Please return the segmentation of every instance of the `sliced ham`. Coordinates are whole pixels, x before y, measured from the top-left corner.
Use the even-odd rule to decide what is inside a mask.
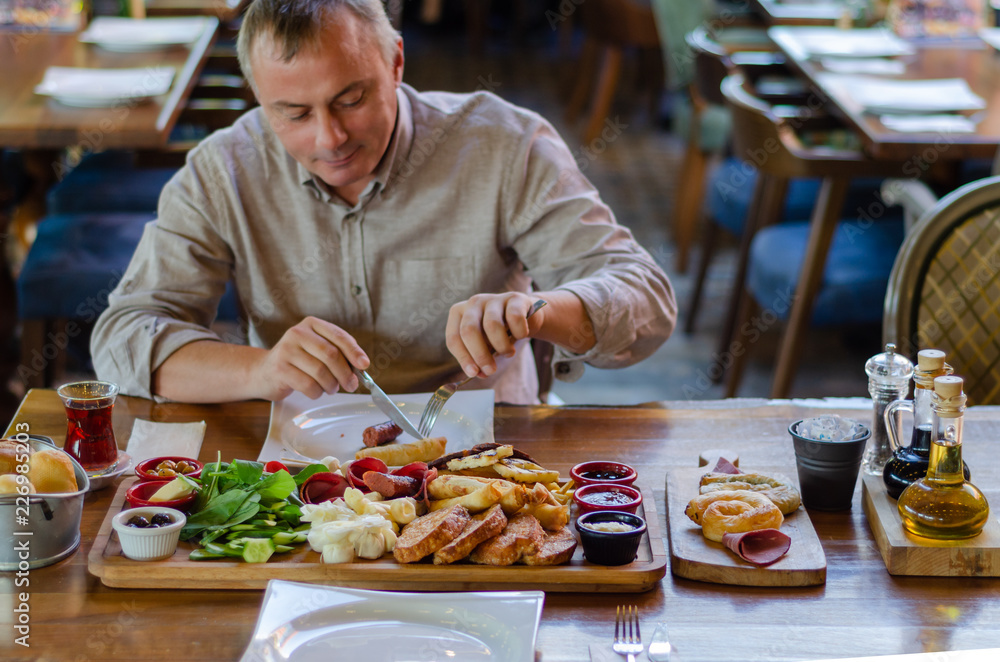
[[[776,529],[764,529],[742,533],[727,533],[723,535],[723,544],[743,560],[759,566],[768,566],[779,560],[789,550],[791,541],[790,537]]]
[[[338,497],[342,497],[350,485],[344,476],[328,472],[319,472],[306,479],[299,488],[301,500],[308,504],[316,504],[334,499]]]
[[[388,467],[382,460],[372,457],[366,457],[352,462],[347,466],[346,475],[349,485],[358,489],[365,493],[372,491],[370,487],[364,482],[364,477],[365,473],[372,471],[383,473],[388,473]]]
[[[714,473],[739,474],[743,473],[741,470],[724,457],[720,457],[712,471]]]

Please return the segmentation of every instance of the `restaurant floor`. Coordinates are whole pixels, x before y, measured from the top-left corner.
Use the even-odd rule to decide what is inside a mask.
[[[683,153],[683,141],[669,132],[665,118],[649,111],[649,103],[636,92],[636,65],[628,56],[611,119],[618,128],[589,145],[582,144],[582,124],[567,126],[562,117],[577,68],[579,34],[569,50],[560,46],[558,35],[540,16],[515,41],[507,24],[495,23],[481,53],[471,53],[461,24],[440,26],[403,25],[406,48],[405,81],[422,90],[471,91],[488,87],[506,99],[539,112],[554,123],[585,172],[614,211],[619,222],[628,227],[671,277],[683,321],[693,280],[693,268],[682,274],[675,269],[675,247],[671,234],[671,218]],[[696,332],[688,336],[679,329],[654,355],[630,368],[615,370],[590,369],[575,383],[556,382],[553,393],[565,404],[632,404],[660,400],[716,399],[723,396],[723,389],[709,380],[735,262],[735,242],[729,241],[712,264]],[[867,396],[864,360],[880,351],[880,329],[809,329],[791,397]],[[767,397],[782,323],[770,324],[757,342],[748,348],[748,359],[739,397]],[[10,385],[13,398],[0,398],[0,421],[9,421],[24,387],[15,381]],[[697,265],[697,247],[692,263]]]

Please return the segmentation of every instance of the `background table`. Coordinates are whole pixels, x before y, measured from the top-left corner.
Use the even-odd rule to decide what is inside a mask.
[[[1000,641],[1000,583],[997,579],[892,577],[886,571],[862,512],[859,487],[850,512],[810,514],[828,559],[827,584],[795,589],[723,586],[665,576],[658,589],[642,594],[547,594],[538,641],[541,661],[589,660],[589,644],[610,644],[616,604],[638,604],[645,636],[651,636],[654,621],[665,621],[684,662],[809,660],[866,655],[996,647]],[[107,488],[86,497],[81,548],[65,561],[30,573],[31,649],[13,645],[13,636],[0,625],[0,657],[6,660],[146,660],[236,660],[248,644],[262,599],[263,591],[120,590],[107,588],[86,571],[86,558],[114,491]],[[733,400],[697,403],[667,402],[632,408],[568,407],[497,407],[496,438],[519,447],[566,476],[571,465],[586,459],[616,459],[637,468],[641,485],[650,486],[662,515],[666,469],[696,465],[699,452],[723,446],[739,452],[743,468],[776,467],[794,476],[794,454],[786,428],[791,421],[830,410],[868,421],[869,409],[817,409],[788,401]],[[134,417],[160,421],[207,421],[208,428],[200,459],[211,460],[220,449],[224,459],[255,458],[267,433],[269,403],[249,402],[215,405],[154,404],[142,399],[120,398],[114,421],[119,444],[125,447]],[[1000,408],[972,408],[967,415],[965,456],[976,480],[1000,509],[1000,462],[993,447],[1000,436]],[[65,433],[64,412],[54,391],[34,390],[28,394],[15,420],[61,442]]]
[[[913,79],[962,78],[986,103],[986,108],[974,114],[978,120],[976,132],[970,134],[904,133],[888,130],[878,119],[877,115],[867,113],[850,95],[850,84],[827,73],[819,62],[809,58],[797,35],[800,28],[780,26],[768,28],[768,35],[788,59],[788,64],[803,76],[822,99],[829,102],[829,108],[858,133],[868,154],[874,158],[893,160],[912,160],[913,170],[899,173],[901,177],[919,176],[930,166],[938,162],[974,158],[992,159],[1000,142],[1000,60],[995,49],[980,41],[965,42],[950,46],[940,44],[917,47],[915,55],[901,58],[906,66],[904,74],[892,78]]]
[[[215,38],[219,20],[206,16],[206,26],[197,40],[188,46],[141,53],[117,53],[79,42],[77,33],[6,33],[0,41],[0,62],[4,62],[4,75],[0,77],[0,146],[28,148],[61,148],[78,145],[93,151],[114,148],[158,148],[164,146],[193,87]],[[66,107],[49,97],[35,94],[34,89],[50,66],[113,68],[172,66],[177,70],[169,93],[142,104],[90,109]]]

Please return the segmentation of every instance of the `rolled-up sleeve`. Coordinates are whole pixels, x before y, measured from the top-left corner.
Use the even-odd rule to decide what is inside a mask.
[[[525,144],[508,171],[506,206],[506,236],[538,290],[561,289],[571,291],[582,301],[593,327],[596,345],[584,353],[574,353],[569,348],[557,347],[554,361],[557,378],[571,382],[583,375],[584,363],[600,368],[627,367],[651,355],[671,334],[676,323],[677,305],[670,281],[651,255],[636,242],[629,230],[616,222],[613,214],[584,175],[576,159],[551,125],[540,119],[534,131],[526,133]]]
[[[199,340],[222,340],[209,328],[216,316],[219,302],[232,273],[232,253],[205,216],[212,213],[198,169],[189,163],[170,180],[161,196],[157,219],[147,225],[127,271],[109,298],[109,306],[98,319],[91,340],[91,353],[98,378],[118,383],[123,394],[152,398],[152,374],[171,354],[184,345]]]

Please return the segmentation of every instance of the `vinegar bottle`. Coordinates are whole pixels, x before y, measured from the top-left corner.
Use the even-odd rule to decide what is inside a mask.
[[[964,414],[966,399],[962,378],[954,376],[941,376],[934,379],[934,391],[931,402],[934,435],[931,441],[930,454],[927,475],[908,486],[899,497],[897,505],[904,529],[914,535],[935,539],[947,540],[970,538],[979,534],[988,520],[989,506],[981,491],[965,479],[963,474],[962,449]]]
[[[914,392],[912,401],[900,400],[891,403],[885,410],[885,425],[893,456],[885,465],[882,477],[890,498],[897,499],[908,485],[927,474],[933,430],[931,402],[935,377],[952,374],[952,368],[944,361],[945,353],[935,349],[925,349],[918,352],[918,362],[913,374]],[[900,422],[897,414],[898,410],[911,410],[913,415],[913,426],[910,444],[904,447],[901,442],[903,435],[898,426]],[[964,476],[967,481],[970,477],[968,466],[964,464]]]

